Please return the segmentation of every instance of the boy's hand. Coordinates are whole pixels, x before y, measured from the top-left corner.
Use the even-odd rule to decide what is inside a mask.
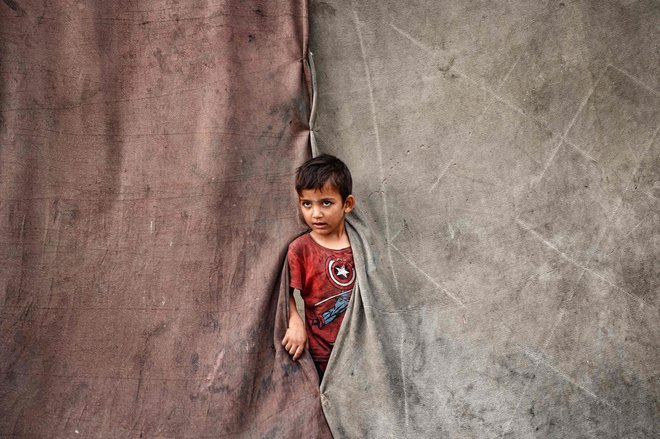
[[[283,339],[282,344],[287,352],[292,356],[292,360],[295,361],[302,355],[307,344],[307,335],[302,319],[298,318],[299,319],[290,319],[288,328]]]

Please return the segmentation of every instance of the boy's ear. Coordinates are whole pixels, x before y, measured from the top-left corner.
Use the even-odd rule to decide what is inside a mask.
[[[344,212],[347,213],[351,212],[355,206],[355,199],[353,195],[349,195],[345,198],[347,199],[344,202]]]

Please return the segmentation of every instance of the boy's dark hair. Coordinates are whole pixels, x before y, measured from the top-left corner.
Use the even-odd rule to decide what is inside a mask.
[[[298,194],[307,189],[320,189],[328,182],[336,188],[339,192],[343,203],[352,192],[352,178],[348,167],[339,159],[331,155],[326,154],[322,154],[307,161],[296,170],[295,188]]]

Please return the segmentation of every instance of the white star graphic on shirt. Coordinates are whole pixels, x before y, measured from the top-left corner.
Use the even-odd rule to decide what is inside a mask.
[[[342,276],[345,278],[347,278],[349,273],[346,269],[345,265],[344,265],[340,267],[336,267],[337,273],[336,271],[337,276]]]

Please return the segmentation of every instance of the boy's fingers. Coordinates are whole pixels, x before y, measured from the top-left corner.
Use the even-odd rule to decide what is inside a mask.
[[[281,343],[285,350],[292,356],[295,362],[302,354],[309,343],[308,339],[298,342],[292,339],[288,330]]]

